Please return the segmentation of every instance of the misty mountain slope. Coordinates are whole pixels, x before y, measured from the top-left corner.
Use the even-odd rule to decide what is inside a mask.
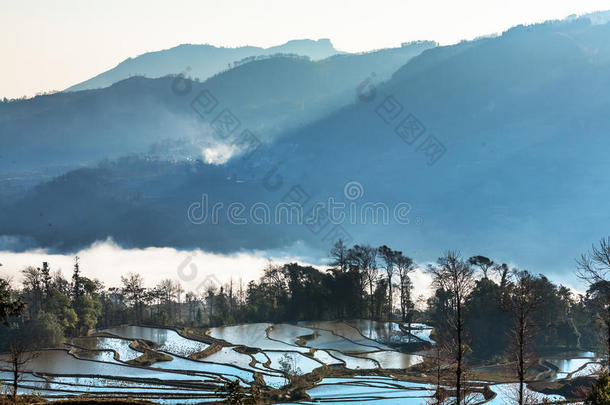
[[[171,78],[153,80],[140,78],[133,78],[106,89],[50,95],[0,106],[0,144],[3,151],[2,171],[19,170],[56,165],[81,165],[109,156],[146,150],[149,145],[174,133],[193,131],[187,119],[178,119],[176,115],[180,108],[176,106],[176,97],[171,94]]]
[[[128,58],[115,67],[92,78],[70,87],[65,91],[76,91],[103,88],[133,76],[144,76],[150,78],[158,78],[171,74],[186,72],[191,76],[203,81],[211,76],[227,69],[229,65],[245,58],[283,53],[307,56],[315,60],[323,59],[339,53],[328,39],[315,40],[292,40],[282,45],[266,48],[248,46],[233,48],[217,47],[210,45],[183,44],[169,49],[146,53],[133,58]]]
[[[266,152],[280,158],[289,150],[296,151],[295,155],[304,161],[320,156],[348,152],[356,159],[368,159],[372,156],[401,158],[387,143],[401,140],[393,131],[407,114],[414,114],[426,129],[442,141],[448,150],[443,159],[462,158],[462,165],[477,164],[486,160],[495,160],[503,154],[511,153],[548,142],[555,143],[559,137],[580,134],[575,139],[587,136],[592,140],[605,138],[598,132],[607,128],[610,119],[602,112],[608,107],[608,59],[610,52],[604,39],[610,32],[610,25],[592,26],[579,22],[531,27],[529,35],[513,37],[512,30],[500,38],[483,40],[464,44],[465,49],[457,52],[455,47],[441,47],[424,53],[407,64],[393,76],[392,80],[377,86],[376,100],[361,102],[320,121],[278,139]],[[392,123],[386,124],[376,111],[389,94],[402,104],[402,111]],[[572,37],[580,34],[591,50],[575,45]],[[414,151],[418,143],[411,148],[405,143],[406,150]],[[437,57],[446,51],[449,57]],[[427,64],[427,69],[421,69],[422,64]]]
[[[302,225],[238,225],[230,222],[227,214],[229,202],[241,202],[249,208],[264,198],[266,190],[257,183],[237,183],[228,177],[226,168],[197,162],[169,162],[133,157],[105,163],[97,167],[75,170],[29,190],[18,204],[3,205],[0,227],[9,238],[1,238],[13,242],[12,248],[20,250],[19,241],[27,243],[20,247],[43,246],[62,252],[80,249],[101,238],[112,237],[122,245],[134,247],[160,246],[176,246],[194,248],[205,246],[206,250],[225,253],[243,249],[256,249],[267,246],[283,247],[301,239]],[[199,224],[188,222],[187,209],[192,203],[201,203],[204,192],[209,196],[206,220]],[[212,220],[211,207],[218,202],[224,203],[217,223]],[[194,213],[195,217],[204,217],[201,205]]]
[[[275,57],[246,63],[214,76],[203,83],[189,82],[192,88],[188,95],[179,95],[172,90],[175,78],[148,79],[140,77],[130,78],[104,89],[54,94],[21,101],[0,104],[0,147],[3,157],[0,161],[0,172],[11,172],[51,166],[87,165],[101,159],[136,153],[148,153],[154,144],[156,153],[173,154],[163,150],[163,141],[183,142],[181,154],[199,158],[203,148],[213,145],[217,142],[208,122],[222,109],[227,107],[241,122],[241,128],[249,128],[265,141],[282,131],[321,117],[354,100],[352,89],[375,69],[381,77],[387,77],[414,56],[436,44],[428,42],[421,42],[398,48],[357,55],[342,55],[316,62],[296,57]],[[209,90],[219,103],[218,111],[205,122],[193,110],[191,103],[203,88]]]
[[[378,89],[379,97],[371,103],[362,103],[278,140],[267,153],[283,161],[280,171],[288,181],[328,194],[338,194],[346,181],[360,181],[371,201],[393,202],[400,198],[411,203],[415,212],[423,218],[425,225],[419,229],[425,236],[406,227],[354,227],[369,238],[376,234],[380,243],[392,237],[429,254],[439,246],[488,249],[500,255],[520,257],[534,265],[570,262],[586,246],[587,234],[605,234],[609,217],[604,203],[608,197],[603,178],[609,167],[604,155],[610,145],[610,119],[607,113],[610,103],[609,51],[606,38],[610,37],[610,25],[590,25],[587,20],[569,23],[560,22],[514,29],[497,38],[476,41],[457,53],[455,47],[448,48],[449,57],[438,57],[446,48],[431,50],[414,59],[395,74],[392,80]],[[405,144],[393,130],[408,113],[414,113],[430,133],[442,141],[448,152],[433,166],[427,167],[425,156],[417,148],[426,135],[412,145]],[[403,104],[404,110],[392,124],[386,124],[374,111],[384,98],[383,94],[392,94]],[[325,162],[324,172],[317,171],[311,162]],[[419,68],[431,55],[435,58],[426,69]],[[544,240],[543,246],[531,245],[531,240]],[[281,159],[290,150],[295,152]]]
[[[306,59],[280,57],[248,63],[209,79],[203,86],[208,89],[220,100],[229,100],[228,105],[234,114],[247,123],[262,139],[268,139],[273,135],[292,126],[305,124],[333,112],[338,108],[355,102],[354,89],[373,71],[380,80],[389,79],[394,72],[410,60],[423,52],[436,46],[432,41],[421,41],[408,44],[400,48],[393,48],[367,53],[338,55],[316,62],[312,62]],[[274,124],[268,127],[267,122]]]

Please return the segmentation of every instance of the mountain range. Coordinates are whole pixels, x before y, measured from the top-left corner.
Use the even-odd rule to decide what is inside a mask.
[[[190,104],[194,95],[205,89],[213,94],[216,100],[235,114],[244,126],[255,132],[261,139],[270,140],[279,133],[315,120],[355,100],[353,90],[365,77],[374,72],[381,78],[388,77],[413,57],[437,45],[432,42],[416,42],[402,47],[361,54],[340,54],[316,62],[304,57],[282,55],[248,62],[218,74],[201,83],[183,76],[169,75],[155,79],[138,76],[123,80],[103,89],[68,92],[36,97],[28,100],[0,104],[0,150],[4,151],[4,160],[0,160],[0,172],[20,173],[33,170],[48,169],[55,174],[65,169],[94,164],[99,160],[140,153],[148,153],[153,149],[158,152],[169,143],[175,148],[180,144],[181,156],[201,158],[201,148],[215,144],[208,124],[202,123]],[[179,89],[174,89],[175,82],[188,83],[192,97],[182,96]]]
[[[134,58],[129,58],[113,68],[85,81],[69,87],[66,91],[76,91],[108,87],[117,82],[133,76],[142,76],[150,78],[159,78],[172,73],[176,74],[182,72],[188,73],[192,77],[204,80],[229,68],[233,65],[250,58],[280,54],[291,54],[309,57],[313,60],[319,60],[341,53],[335,49],[329,39],[320,39],[316,41],[306,39],[304,40],[292,40],[282,45],[266,48],[247,46],[233,48],[223,47],[217,47],[207,44],[183,44],[173,48],[165,50],[145,53]]]
[[[216,223],[194,223],[192,210],[201,208],[204,194],[211,204],[238,202],[249,208],[260,202],[272,207],[300,196],[307,206],[330,199],[361,209],[367,203],[407,207],[408,223],[375,224],[362,220],[342,223],[343,236],[355,243],[390,244],[422,260],[434,260],[441,250],[451,248],[504,260],[514,258],[533,271],[560,271],[573,266],[573,259],[606,232],[610,217],[606,205],[610,118],[610,24],[590,16],[512,28],[501,35],[442,47],[426,41],[372,53],[336,55],[317,61],[291,56],[277,56],[246,62],[199,83],[180,76],[126,79],[104,89],[71,92],[0,105],[0,122],[3,178],[1,232],[24,242],[22,246],[42,246],[68,252],[109,236],[124,246],[169,246],[227,252],[251,249],[276,249],[302,243],[321,253],[339,235],[309,224],[233,224],[225,218]],[[215,132],[211,120],[200,117],[190,106],[202,90],[218,99],[218,112],[226,106],[240,122],[240,130],[249,128],[261,143],[255,150],[242,153]],[[178,78],[188,91],[171,91]],[[209,157],[224,150],[229,152],[217,162]],[[39,173],[50,167],[58,168],[46,178]]]

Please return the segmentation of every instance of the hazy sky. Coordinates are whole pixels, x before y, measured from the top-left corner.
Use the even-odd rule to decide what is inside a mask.
[[[113,67],[123,60],[150,51],[168,48],[183,43],[205,43],[232,47],[244,45],[269,46],[279,44],[291,39],[312,38],[330,38],[338,49],[345,51],[360,51],[396,46],[402,42],[419,39],[431,39],[446,44],[502,31],[519,23],[531,23],[599,10],[610,9],[610,0],[550,1],[524,0],[411,0],[343,1],[315,0],[303,1],[279,0],[260,1],[252,0],[194,1],[116,0],[91,1],[73,0],[0,0],[0,97],[30,96],[40,91],[61,90]]]
[[[279,251],[259,251],[243,252],[225,255],[206,252],[200,250],[188,251],[165,247],[151,247],[144,249],[126,249],[119,246],[111,240],[96,242],[91,246],[74,254],[52,254],[43,249],[37,249],[19,253],[0,250],[0,277],[9,278],[16,286],[22,281],[21,270],[32,265],[40,267],[43,261],[48,261],[53,271],[60,269],[65,277],[71,277],[75,255],[79,256],[81,270],[86,277],[101,279],[108,287],[120,285],[120,277],[131,272],[137,272],[143,275],[148,287],[152,287],[163,279],[169,278],[180,282],[187,291],[200,291],[210,283],[223,285],[232,278],[237,283],[241,277],[244,283],[260,277],[264,268],[270,263],[279,264],[295,262],[305,265],[313,265],[321,270],[326,268],[324,262],[313,260],[298,246]],[[572,267],[545,273],[553,282],[562,284],[582,293],[586,288],[584,283],[575,276]],[[430,277],[423,270],[428,263],[422,262],[411,276],[414,286],[414,296],[423,295],[427,297],[432,294]],[[509,262],[509,267],[523,268],[522,264]]]
[[[80,257],[80,268],[86,277],[101,279],[108,287],[121,285],[120,277],[132,272],[143,274],[147,287],[152,287],[163,279],[169,278],[180,282],[187,291],[202,291],[209,283],[219,286],[229,282],[231,277],[237,284],[241,278],[245,286],[251,280],[258,279],[262,274],[263,270],[269,263],[280,264],[295,262],[305,265],[311,265],[304,256],[288,255],[281,252],[264,252],[260,251],[236,253],[227,255],[210,253],[199,250],[187,251],[168,248],[124,249],[110,240],[97,243],[72,255],[56,254],[47,253],[43,248],[19,253],[0,250],[0,277],[9,278],[17,286],[22,280],[21,270],[32,265],[40,267],[43,261],[48,262],[53,271],[60,270],[67,278],[71,277],[75,254]],[[431,296],[430,277],[419,269],[411,276],[417,295]],[[327,267],[313,264],[321,269]]]

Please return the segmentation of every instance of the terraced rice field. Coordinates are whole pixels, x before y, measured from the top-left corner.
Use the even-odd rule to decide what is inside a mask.
[[[64,349],[44,350],[34,354],[25,367],[19,386],[20,393],[36,393],[51,400],[89,395],[94,397],[141,398],[169,404],[196,403],[222,401],[225,395],[217,390],[226,382],[238,380],[243,387],[257,383],[272,389],[280,389],[290,383],[291,376],[315,375],[324,369],[324,377],[315,378],[307,392],[309,399],[298,403],[372,404],[424,404],[435,392],[429,384],[407,381],[402,377],[393,377],[424,361],[423,355],[399,351],[405,343],[433,344],[430,326],[414,324],[409,328],[397,323],[356,320],[347,322],[304,322],[297,324],[277,324],[263,323],[212,328],[199,340],[189,338],[182,331],[138,326],[125,326],[101,330],[97,335],[72,339]],[[570,378],[598,373],[600,367],[593,355],[585,353],[574,357],[546,359],[557,368],[556,378]],[[144,354],[135,342],[139,340],[147,342],[152,351],[164,354],[164,359],[145,366],[136,366],[138,358]],[[496,384],[489,387],[498,395],[486,403],[499,404],[508,400],[514,388],[511,384]],[[0,379],[5,386],[12,380],[7,355],[0,357]],[[474,402],[485,402],[482,392],[477,394]],[[335,374],[346,377],[327,377]],[[546,397],[554,401],[558,397]]]

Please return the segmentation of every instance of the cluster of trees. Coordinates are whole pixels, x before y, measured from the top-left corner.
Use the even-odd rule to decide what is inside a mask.
[[[458,337],[475,359],[490,359],[502,355],[510,340],[507,331],[513,326],[515,310],[528,312],[528,326],[536,325],[535,349],[556,348],[599,348],[599,328],[591,328],[591,318],[610,322],[610,289],[607,282],[595,279],[586,295],[574,296],[568,288],[554,284],[544,276],[511,269],[505,264],[497,264],[482,255],[463,260],[458,253],[449,252],[425,270],[433,277],[434,295],[425,302],[422,297],[414,300],[411,276],[417,265],[411,258],[387,246],[375,247],[359,245],[348,248],[340,241],[331,250],[329,268],[325,271],[294,263],[266,266],[260,279],[247,283],[231,281],[223,286],[210,283],[200,291],[185,292],[180,283],[169,279],[160,281],[154,288],[146,288],[144,278],[132,272],[122,278],[122,286],[107,288],[100,282],[82,276],[77,257],[71,279],[67,279],[58,271],[52,271],[48,263],[23,269],[22,289],[12,291],[3,279],[0,293],[22,304],[24,311],[18,318],[3,308],[2,319],[9,319],[18,331],[36,330],[39,344],[55,345],[65,336],[81,335],[93,328],[128,323],[174,326],[215,326],[237,323],[265,321],[275,322],[320,319],[368,318],[377,320],[424,321],[436,326],[437,340],[457,327]],[[519,298],[516,294],[522,290],[527,291],[526,297]]]
[[[437,346],[437,393],[439,404],[444,400],[442,385],[454,386],[457,403],[461,404],[468,397],[467,380],[468,365],[474,360],[479,363],[490,359],[499,361],[508,360],[514,368],[515,375],[520,382],[515,402],[522,404],[526,402],[525,382],[529,371],[536,363],[536,352],[563,349],[572,349],[597,347],[597,329],[591,327],[590,320],[594,310],[589,296],[574,298],[568,288],[555,285],[542,275],[536,276],[525,270],[511,269],[505,264],[497,265],[484,256],[476,256],[466,260],[457,252],[450,251],[438,259],[437,263],[428,265],[427,271],[431,275],[435,293],[428,301],[428,318],[435,326]]]
[[[260,279],[247,283],[231,281],[223,286],[211,284],[199,291],[185,292],[179,283],[167,279],[148,289],[141,275],[132,273],[122,277],[122,286],[105,288],[101,282],[82,277],[77,257],[71,279],[67,279],[58,271],[52,272],[49,264],[23,269],[23,288],[13,290],[6,280],[0,280],[0,320],[14,327],[1,329],[0,341],[7,345],[14,341],[33,342],[39,346],[55,346],[66,336],[82,335],[92,328],[128,323],[174,326],[187,325],[205,327],[236,323],[267,321],[275,322],[320,319],[368,318],[377,320],[424,321],[435,327],[439,384],[446,384],[448,371],[459,400],[465,397],[465,377],[469,363],[491,360],[509,359],[515,366],[515,373],[523,383],[529,369],[534,363],[534,353],[560,349],[610,350],[610,240],[604,240],[579,260],[580,275],[590,283],[586,294],[575,296],[570,289],[553,283],[544,276],[508,267],[483,256],[464,258],[457,252],[448,252],[424,269],[432,278],[434,294],[417,309],[413,299],[412,273],[417,266],[411,258],[387,246],[375,247],[358,245],[348,248],[340,240],[330,252],[330,267],[325,271],[293,263],[266,266]]]
[[[18,290],[12,288],[8,280],[0,279],[0,318],[8,328],[0,329],[0,350],[7,350],[19,341],[20,346],[31,348],[59,346],[66,337],[85,335],[90,329],[128,323],[145,323],[170,326],[181,324],[183,320],[181,298],[184,291],[178,282],[167,279],[160,282],[153,288],[144,288],[144,278],[138,274],[132,274],[122,277],[122,286],[106,288],[99,280],[93,280],[82,276],[77,256],[70,281],[66,279],[60,270],[52,271],[50,265],[45,261],[41,267],[28,267],[22,270],[22,288]],[[187,301],[194,293],[187,293]],[[197,324],[204,325],[205,321],[201,320]]]
[[[280,57],[298,59],[307,61],[311,61],[311,57],[304,55],[300,55],[292,53],[274,53],[276,54],[264,55],[257,55],[249,56],[237,61],[228,64],[228,68],[229,70],[236,67],[255,61],[278,58]],[[218,74],[219,75],[227,71],[225,71]]]
[[[524,386],[530,370],[538,362],[536,353],[561,349],[589,349],[610,354],[610,238],[606,238],[582,256],[578,262],[578,275],[590,285],[586,294],[575,297],[567,287],[555,285],[542,275],[535,275],[525,270],[511,269],[505,264],[496,264],[488,258],[478,255],[465,260],[456,252],[448,252],[438,259],[437,263],[428,265],[427,271],[432,277],[435,294],[428,302],[427,317],[435,326],[437,383],[436,400],[440,405],[446,398],[442,386],[453,386],[457,404],[467,403],[468,391],[466,376],[470,359],[482,361],[492,358],[509,361],[519,382],[514,399],[517,404],[530,403]],[[603,403],[608,395],[608,376],[604,374],[588,397],[586,403]]]
[[[281,266],[268,266],[259,282],[249,282],[245,296],[245,307],[243,312],[248,320],[259,321],[278,321],[289,320],[367,318],[375,319],[411,321],[415,313],[412,295],[413,286],[409,274],[415,270],[415,264],[412,259],[384,245],[378,248],[362,245],[347,248],[341,240],[330,251],[330,267],[325,273],[312,267],[305,267],[294,263]],[[394,306],[394,295],[398,295],[399,311]]]
[[[48,263],[43,263],[42,268],[29,267],[23,270],[23,288],[19,291],[11,291],[9,283],[3,279],[0,286],[0,293],[4,298],[0,307],[9,308],[0,313],[5,324],[14,328],[0,330],[0,349],[6,349],[11,345],[18,343],[23,346],[30,347],[53,347],[61,343],[65,335],[73,336],[85,333],[96,325],[99,314],[99,303],[98,294],[102,287],[100,283],[81,276],[77,257],[75,261],[74,270],[71,283],[59,273],[52,274]]]
[[[27,100],[28,98],[32,98],[25,95],[22,96],[18,98],[10,98],[4,97],[0,98],[0,103],[9,103]],[[47,95],[52,95],[60,92],[57,90],[49,90],[51,91],[46,91],[36,92],[35,97]]]
[[[47,262],[40,267],[28,267],[22,271],[22,289],[12,289],[5,280],[2,292],[22,304],[24,311],[18,316],[3,315],[3,319],[9,320],[14,328],[2,330],[0,334],[11,334],[43,346],[57,346],[63,338],[85,334],[92,328],[128,323],[173,326],[187,325],[204,327],[240,323],[264,321],[286,321],[367,317],[378,320],[397,319],[410,322],[416,313],[412,296],[412,284],[409,274],[416,268],[413,260],[386,246],[377,248],[357,245],[349,249],[340,241],[330,252],[331,267],[326,271],[293,263],[278,265],[268,264],[260,279],[244,284],[242,280],[221,285],[210,283],[198,291],[185,292],[180,283],[169,279],[163,280],[152,288],[146,288],[143,275],[131,273],[121,277],[121,286],[106,288],[101,282],[82,276],[77,257],[71,279],[66,279],[60,271],[53,271]],[[31,340],[27,331],[36,331]]]

